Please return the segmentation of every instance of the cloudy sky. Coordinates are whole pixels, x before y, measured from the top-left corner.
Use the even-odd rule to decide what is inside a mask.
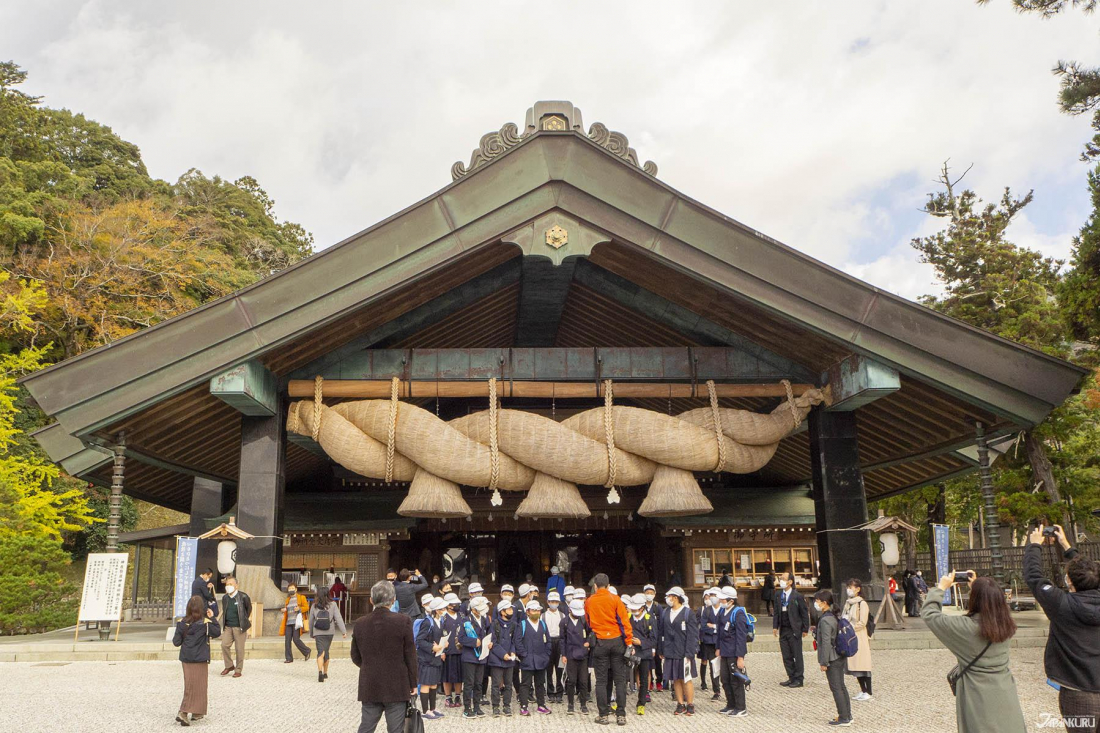
[[[1100,63],[1100,18],[1072,12],[1051,22],[1015,14],[1006,0],[979,7],[968,0],[783,3],[781,12],[733,2],[553,2],[544,4],[430,0],[418,3],[318,2],[146,3],[133,0],[40,0],[0,5],[0,54],[29,70],[28,92],[45,96],[45,104],[84,112],[140,146],[152,175],[172,181],[190,167],[229,178],[253,174],[276,200],[278,216],[304,224],[322,249],[449,184],[451,163],[468,159],[480,136],[508,121],[523,125],[525,110],[538,99],[567,99],[582,109],[586,126],[597,121],[626,134],[641,158],[657,162],[661,179],[688,195],[838,268],[911,298],[933,290],[931,273],[916,261],[909,240],[936,228],[919,210],[943,160],[973,169],[965,181],[986,198],[998,198],[1004,186],[1035,191],[1035,200],[1011,231],[1014,241],[1063,258],[1089,210],[1080,146],[1089,136],[1088,119],[1063,116],[1056,108],[1057,80],[1049,71],[1058,58]]]

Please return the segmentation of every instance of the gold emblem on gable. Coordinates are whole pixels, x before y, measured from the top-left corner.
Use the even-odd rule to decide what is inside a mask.
[[[545,238],[546,244],[555,249],[558,249],[567,244],[568,240],[568,235],[567,231],[557,224],[545,231]]]
[[[563,117],[554,115],[548,115],[542,119],[542,130],[559,131],[564,131],[567,129],[567,125],[566,121]]]

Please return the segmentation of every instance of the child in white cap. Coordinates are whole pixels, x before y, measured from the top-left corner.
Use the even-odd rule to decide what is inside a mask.
[[[579,695],[581,715],[588,715],[587,703],[589,696],[589,653],[595,641],[585,619],[585,610],[583,601],[575,598],[570,605],[570,616],[562,624],[562,657],[566,665],[565,686],[568,699],[567,714],[574,715],[574,698]]]
[[[445,646],[441,643],[444,632],[442,628],[442,616],[447,606],[446,600],[440,598],[433,598],[427,607],[428,617],[420,620],[415,639],[418,667],[418,681],[424,720],[434,720],[444,717],[443,713],[436,711],[436,689],[442,680],[443,658],[439,655],[445,653]]]
[[[628,596],[623,597],[627,607],[631,614],[630,620],[632,628],[633,643],[636,657],[639,661],[637,668],[638,689],[637,714],[644,715],[645,704],[648,699],[647,687],[651,669],[654,661],[655,651],[658,641],[656,624],[652,617],[646,612],[644,594],[638,594],[632,597]]]
[[[719,687],[718,665],[712,662],[716,657],[721,591],[716,586],[705,589],[703,596],[703,607],[700,613],[700,653],[699,657],[702,662],[700,690],[707,691],[707,677],[711,678],[713,693],[712,700],[722,699]]]
[[[737,606],[737,590],[732,586],[725,586],[721,593],[722,612],[720,618],[717,653],[720,664],[721,681],[725,692],[726,706],[718,712],[734,717],[742,717],[747,716],[745,686],[744,680],[737,673],[744,675],[747,650],[748,617],[746,610]]]
[[[666,592],[667,607],[663,615],[659,648],[663,662],[665,683],[672,684],[677,704],[673,715],[695,715],[693,681],[698,675],[696,660],[699,644],[699,620],[686,604],[687,594],[678,586],[674,586]]]
[[[516,633],[516,646],[520,659],[521,676],[520,699],[520,716],[529,716],[528,703],[531,698],[531,688],[533,683],[538,706],[536,711],[542,714],[551,714],[550,709],[546,707],[545,692],[545,684],[546,670],[550,661],[551,645],[549,632],[541,617],[541,605],[535,600],[530,600],[526,608],[526,619],[521,621]]]
[[[492,714],[493,718],[501,716],[501,698],[503,693],[503,715],[510,718],[512,714],[511,707],[513,689],[512,672],[517,663],[518,656],[516,648],[514,610],[510,601],[502,598],[498,603],[496,616],[491,625],[493,644],[488,660],[491,694]]]
[[[460,616],[461,602],[457,595],[452,592],[443,597],[447,605],[441,624],[444,633],[448,635],[448,642],[443,666],[442,679],[445,698],[444,706],[448,708],[457,708],[461,707],[463,671],[461,649],[459,645],[459,635],[462,625],[462,617]]]
[[[462,648],[462,655],[464,679],[463,684],[463,718],[485,717],[485,713],[481,710],[482,684],[487,661],[480,657],[483,640],[489,633],[490,622],[488,617],[489,601],[481,595],[470,599],[470,615],[463,621],[460,641]],[[491,651],[491,640],[485,642]]]
[[[551,647],[550,663],[546,671],[546,683],[547,695],[550,702],[562,703],[564,690],[562,682],[562,667],[557,663],[561,656],[561,625],[565,618],[564,614],[560,609],[560,599],[558,591],[550,591],[547,596],[547,610],[542,614],[542,619],[546,625],[550,635]]]

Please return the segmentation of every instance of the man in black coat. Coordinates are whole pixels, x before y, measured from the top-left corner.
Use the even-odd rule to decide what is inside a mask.
[[[231,575],[224,579],[226,592],[222,601],[222,629],[221,644],[224,666],[220,675],[224,676],[232,672],[235,678],[242,676],[247,633],[251,626],[252,603],[250,597],[240,590],[235,577]],[[230,654],[231,648],[235,649],[235,660]]]
[[[381,716],[385,714],[388,733],[403,733],[406,705],[416,693],[417,681],[417,658],[411,618],[389,610],[395,599],[394,585],[387,581],[380,581],[371,588],[372,612],[358,619],[353,630],[351,657],[354,664],[360,668],[358,698],[362,706],[362,718],[358,733],[374,733]]]
[[[207,608],[212,611],[214,616],[218,616],[219,610],[212,580],[214,574],[212,569],[206,567],[193,582],[191,591],[192,596],[197,595],[202,597]]]
[[[421,575],[419,570],[411,573],[406,569],[402,569],[398,575],[398,580],[393,585],[399,605],[399,612],[413,619],[421,618],[422,614],[421,606],[419,600],[419,594],[427,589],[429,584]]]
[[[1045,539],[1040,528],[1031,531],[1024,557],[1024,580],[1051,622],[1044,657],[1045,672],[1049,680],[1059,686],[1059,701],[1060,711],[1067,728],[1073,731],[1068,720],[1090,718],[1095,721],[1100,705],[1100,591],[1100,564],[1079,554],[1068,541],[1061,526],[1054,525],[1055,537],[1064,552],[1063,559],[1069,561],[1065,569],[1066,592],[1056,586],[1044,573],[1042,553]]]
[[[781,653],[788,679],[780,684],[785,687],[798,688],[804,685],[804,669],[802,639],[808,635],[810,622],[808,606],[803,596],[795,588],[795,577],[790,573],[781,573],[779,577],[780,588],[775,596],[775,609],[773,619],[773,635],[779,637]]]

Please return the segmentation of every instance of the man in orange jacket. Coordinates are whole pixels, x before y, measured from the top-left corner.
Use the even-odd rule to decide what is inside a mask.
[[[626,725],[625,702],[627,698],[626,650],[632,648],[632,627],[626,607],[618,596],[609,592],[609,578],[605,573],[598,573],[593,580],[597,592],[585,600],[585,610],[589,625],[596,639],[596,646],[593,654],[596,677],[596,692],[598,716],[595,722],[602,725],[609,724],[610,707],[607,693],[609,672],[613,679],[617,705],[616,716],[618,725]]]

